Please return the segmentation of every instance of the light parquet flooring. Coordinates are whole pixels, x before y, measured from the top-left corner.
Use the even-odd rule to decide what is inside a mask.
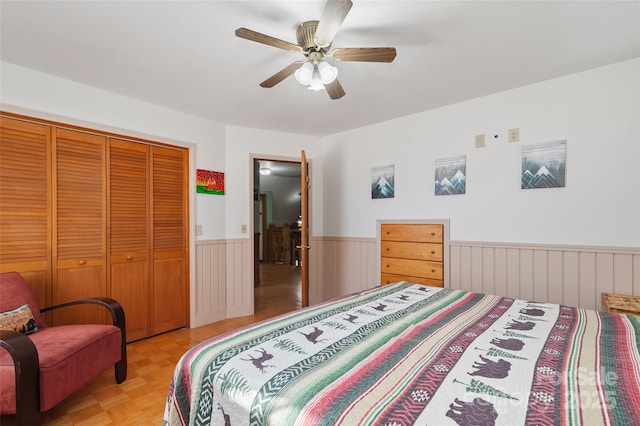
[[[174,369],[179,359],[186,351],[199,342],[233,329],[299,308],[301,304],[300,279],[300,269],[286,265],[269,264],[261,266],[261,284],[255,288],[255,314],[250,316],[228,319],[197,328],[179,330],[131,343],[127,345],[128,373],[126,381],[119,385],[115,381],[113,368],[108,370],[43,415],[43,425],[57,426],[78,425],[162,425],[164,407]],[[0,416],[0,426],[16,424],[14,416]]]

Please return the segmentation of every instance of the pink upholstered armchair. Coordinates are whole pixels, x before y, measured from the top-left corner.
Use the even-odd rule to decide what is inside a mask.
[[[40,310],[28,285],[19,273],[10,272],[0,274],[0,322],[6,330],[0,330],[0,414],[16,414],[18,424],[40,424],[40,412],[45,412],[96,377],[102,372],[114,365],[116,382],[121,383],[126,379],[127,369],[124,309],[115,300],[101,297],[70,302],[45,308]],[[114,325],[83,324],[79,325],[47,326],[41,314],[47,311],[81,303],[100,304],[110,311]],[[8,325],[17,316],[21,318],[28,317],[23,326],[14,327],[19,331],[7,331]]]

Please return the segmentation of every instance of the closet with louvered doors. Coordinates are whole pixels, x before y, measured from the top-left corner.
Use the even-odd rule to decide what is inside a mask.
[[[111,295],[123,305],[127,316],[127,340],[131,341],[187,326],[187,257],[186,182],[187,158],[185,150],[139,143],[111,138],[109,142],[109,231]]]
[[[51,199],[51,131],[50,126],[0,117],[0,272],[19,272],[29,284],[40,306],[47,306],[51,304],[51,231],[52,227],[50,209]]]
[[[126,331],[128,342],[150,336],[149,302],[150,288],[149,282],[150,270],[150,209],[149,192],[150,184],[149,145],[111,138],[109,144],[109,235],[111,296],[122,304],[126,314]]]
[[[151,183],[152,233],[152,257],[150,301],[151,323],[151,335],[186,326],[188,313],[187,284],[188,271],[187,244],[188,215],[186,214],[188,202],[186,187],[187,183],[188,157],[185,150],[153,145],[151,149]]]
[[[46,306],[86,297],[105,296],[118,300],[125,308],[128,342],[188,325],[188,149],[69,126],[3,113],[0,120],[0,267],[3,272],[14,271],[21,273],[30,284],[39,304]],[[100,306],[67,307],[46,318],[53,326],[80,321],[105,323],[108,319]]]
[[[107,197],[106,136],[61,128],[52,127],[53,173],[53,221],[55,228],[53,243],[52,303],[57,304],[77,299],[107,295],[107,256],[106,235],[107,219],[106,215]],[[59,325],[77,322],[93,322],[104,323],[107,319],[104,310],[95,305],[84,305],[57,310],[53,315],[53,324]]]

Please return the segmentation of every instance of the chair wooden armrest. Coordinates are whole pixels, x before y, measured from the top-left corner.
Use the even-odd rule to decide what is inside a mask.
[[[15,414],[18,425],[40,425],[41,413],[47,411],[95,378],[108,368],[114,367],[116,382],[120,384],[127,379],[126,329],[124,308],[115,300],[104,296],[71,301],[40,309],[28,284],[18,272],[5,272],[0,274],[0,312],[10,312],[27,305],[33,318],[28,318],[29,324],[34,323],[38,330],[28,335],[10,330],[0,331],[0,391],[4,397],[0,401],[0,414]],[[70,324],[62,326],[47,326],[42,313],[82,304],[96,304],[109,311],[113,324]]]
[[[0,330],[0,346],[6,349],[13,359],[15,370],[16,402],[20,410],[16,412],[16,419],[17,423],[26,425],[39,424],[40,420],[39,379],[39,363],[38,354],[35,346],[31,340],[25,335],[21,333],[13,331]]]
[[[126,344],[126,327],[124,310],[119,302],[111,298],[105,297],[94,297],[65,302],[40,309],[40,312],[43,313],[57,309],[75,305],[90,304],[97,304],[103,306],[110,312],[112,319],[112,324],[120,329],[122,339],[121,350],[121,360],[115,366],[115,377],[118,384],[122,383],[126,379],[127,371]]]

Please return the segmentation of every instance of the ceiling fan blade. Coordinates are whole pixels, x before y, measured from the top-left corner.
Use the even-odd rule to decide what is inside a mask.
[[[245,28],[239,28],[235,30],[235,35],[240,38],[242,38],[275,47],[296,53],[302,53],[302,48],[296,44],[292,43],[282,40]]]
[[[343,61],[381,62],[391,63],[396,58],[396,48],[336,48],[330,55],[336,60]]]
[[[296,61],[276,73],[261,83],[260,82],[260,86],[264,88],[270,88],[274,86],[280,82],[294,73],[305,61]]]
[[[330,45],[347,15],[353,4],[351,0],[328,0],[322,16],[315,33],[315,41],[318,47],[326,47]]]
[[[332,83],[326,84],[324,86],[330,98],[334,100],[338,99],[344,96],[345,92],[343,88],[337,79],[335,79]]]

